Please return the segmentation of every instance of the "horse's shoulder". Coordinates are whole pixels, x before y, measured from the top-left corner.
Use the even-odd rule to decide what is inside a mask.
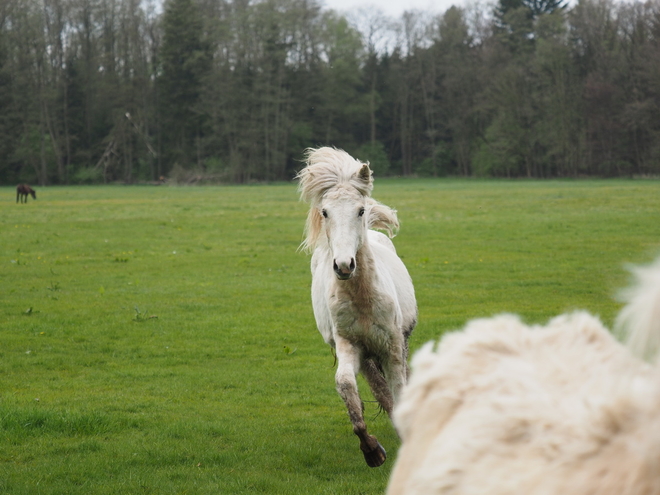
[[[393,243],[390,238],[381,232],[373,230],[368,230],[369,240],[376,243],[376,244],[387,248],[396,254],[396,249]]]
[[[327,247],[323,246],[319,246],[312,252],[311,263],[311,269],[312,273],[315,273],[316,269],[323,259],[328,257],[329,253]]]

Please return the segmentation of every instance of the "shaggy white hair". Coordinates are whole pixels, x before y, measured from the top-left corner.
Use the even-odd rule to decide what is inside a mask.
[[[310,204],[310,208],[305,227],[305,236],[300,248],[304,252],[311,253],[318,247],[321,234],[322,218],[318,205],[329,190],[339,187],[345,187],[349,190],[354,190],[366,199],[365,206],[369,229],[385,230],[390,238],[394,238],[399,228],[399,224],[396,211],[370,197],[373,189],[373,175],[367,163],[363,163],[351,156],[343,150],[329,147],[324,147],[316,149],[307,149],[305,153],[305,159],[307,166],[300,171],[296,177],[299,181],[298,189],[301,200]]]
[[[430,342],[414,355],[412,376],[393,415],[403,443],[386,493],[412,495],[454,494],[597,495],[660,494],[660,370],[657,360],[660,338],[660,260],[650,267],[634,270],[639,283],[625,294],[628,302],[617,322],[627,333],[630,348],[619,343],[598,319],[582,311],[557,317],[544,326],[526,326],[515,316],[507,315],[471,321],[463,331],[447,334],[437,346]],[[651,358],[653,366],[640,358]]]
[[[373,189],[373,180],[372,173],[367,164],[361,162],[342,150],[329,147],[323,147],[316,149],[310,148],[305,151],[306,168],[302,169],[296,177],[299,181],[299,190],[302,200],[315,206],[327,191],[339,185],[348,185],[353,187],[363,196],[370,196]]]

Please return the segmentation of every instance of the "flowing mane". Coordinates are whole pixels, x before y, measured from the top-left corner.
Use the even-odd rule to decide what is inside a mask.
[[[372,172],[367,163],[363,163],[349,155],[345,151],[329,147],[323,147],[318,149],[308,148],[305,152],[305,159],[306,167],[299,172],[296,177],[299,181],[298,190],[302,200],[310,204],[310,208],[305,227],[305,237],[299,249],[309,253],[317,247],[321,230],[322,220],[321,214],[318,209],[318,205],[325,194],[330,190],[337,187],[345,187],[349,189],[354,189],[361,195],[367,198],[367,215],[369,228],[386,230],[390,238],[394,237],[399,227],[396,211],[378,202],[370,197],[373,189],[373,179]]]
[[[357,160],[344,151],[329,147],[323,147],[316,149],[308,148],[305,153],[306,167],[298,173],[296,177],[299,181],[299,190],[302,200],[315,206],[328,190],[339,185],[353,186],[362,196],[370,196],[373,188],[373,180],[371,171],[368,165]]]

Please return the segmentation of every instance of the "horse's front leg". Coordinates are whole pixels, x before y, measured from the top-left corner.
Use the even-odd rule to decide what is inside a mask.
[[[378,467],[386,461],[386,452],[374,436],[368,434],[363,415],[363,404],[360,398],[357,386],[356,376],[359,371],[360,361],[360,351],[345,339],[337,336],[335,341],[338,367],[335,379],[337,391],[344,401],[348,410],[349,416],[353,426],[353,430],[360,440],[360,446],[367,464],[371,467]]]
[[[390,388],[386,380],[378,366],[373,359],[367,359],[362,362],[361,369],[362,373],[366,379],[371,389],[374,396],[383,410],[385,410],[389,417],[391,418],[394,403]]]
[[[383,367],[383,373],[390,389],[394,404],[396,405],[399,399],[401,392],[407,381],[407,346],[403,335],[398,334],[393,336],[390,349],[390,354],[387,360],[382,363]]]

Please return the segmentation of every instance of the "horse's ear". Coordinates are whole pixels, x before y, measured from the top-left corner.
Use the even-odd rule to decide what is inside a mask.
[[[370,183],[372,179],[372,172],[370,168],[369,167],[368,163],[364,163],[361,168],[358,174],[358,178],[363,181],[367,183]]]

